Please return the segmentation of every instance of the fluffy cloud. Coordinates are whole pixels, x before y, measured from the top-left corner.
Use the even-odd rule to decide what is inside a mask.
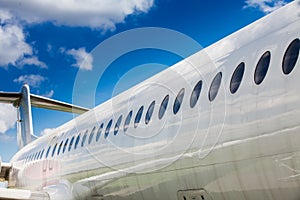
[[[55,128],[47,128],[43,130],[40,135],[47,135],[51,133],[54,129]]]
[[[0,66],[6,67],[10,64],[16,66],[23,66],[26,64],[35,65],[44,68],[47,66],[38,60],[37,57],[33,56],[33,52],[32,48],[25,40],[25,35],[22,26],[18,24],[18,22],[13,17],[9,11],[0,9]],[[27,56],[27,58],[24,57]]]
[[[72,66],[80,68],[82,70],[92,70],[93,66],[92,64],[93,60],[93,58],[90,54],[86,52],[85,48],[79,48],[78,50],[74,49],[68,50],[66,53],[69,55],[73,56],[73,57],[76,61],[76,63],[72,65]]]
[[[22,84],[27,83],[29,86],[33,87],[38,88],[42,82],[46,80],[46,78],[40,75],[36,75],[32,74],[30,75],[23,75],[15,79],[14,78],[14,82]]]
[[[54,94],[54,90],[51,90],[51,91],[45,94],[42,94],[42,96],[49,98],[51,98]]]
[[[141,12],[147,12],[153,5],[154,0],[117,0],[119,1],[111,0],[87,0],[83,1],[73,0],[25,0],[27,1],[19,0],[0,0],[0,7],[10,10],[14,14],[28,23],[37,23],[49,21],[59,25],[76,26],[82,26],[94,28],[109,29],[114,29],[116,23],[123,22],[126,16]]]
[[[3,134],[8,130],[15,127],[15,125],[17,118],[17,114],[16,107],[15,109],[12,105],[6,104],[0,104],[0,133]]]
[[[16,65],[16,62],[20,59],[24,57],[24,55],[31,55],[32,53],[32,47],[25,42],[25,37],[23,31],[23,29],[17,25],[10,24],[6,24],[1,26],[0,27],[0,65],[2,66],[6,66],[9,64]]]
[[[247,8],[252,7],[257,8],[263,12],[267,14],[274,11],[275,10],[287,4],[288,3],[283,0],[246,0],[246,4],[244,8]]]
[[[35,56],[31,57],[22,59],[18,62],[18,66],[24,67],[22,66],[27,65],[32,65],[37,66],[41,68],[48,68],[46,64],[43,62],[39,61],[37,57]]]

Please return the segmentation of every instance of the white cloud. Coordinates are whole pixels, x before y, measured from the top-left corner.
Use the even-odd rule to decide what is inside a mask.
[[[5,10],[0,10],[0,20],[1,24],[3,24],[8,21],[12,19],[13,17],[9,11]]]
[[[30,45],[28,45],[25,41],[25,37],[22,28],[17,25],[7,24],[6,25],[0,26],[0,66],[6,66],[9,64],[16,65],[16,61],[23,58],[26,55],[31,55],[32,53],[32,49]]]
[[[46,98],[51,98],[54,94],[54,90],[51,90],[51,91],[47,93],[42,95],[43,96],[48,97]]]
[[[48,68],[46,64],[43,62],[39,61],[37,57],[36,56],[32,56],[34,57],[25,58],[21,60],[17,63],[19,67],[20,66],[23,67],[25,65],[33,65],[37,66],[41,68]]]
[[[27,84],[32,87],[38,88],[42,82],[46,80],[46,78],[40,75],[36,75],[33,74],[29,75],[23,75],[13,80],[14,82],[22,84],[26,83]]]
[[[83,70],[92,70],[93,66],[92,64],[93,60],[93,59],[92,55],[86,52],[85,48],[79,48],[78,50],[74,49],[68,50],[66,53],[69,55],[73,56],[73,57],[76,61],[76,63],[71,66],[77,67]]]
[[[0,133],[4,134],[4,133],[10,129],[15,127],[16,122],[17,118],[17,113],[16,108],[9,104],[0,104]]]
[[[26,64],[36,65],[42,68],[46,66],[46,65],[38,60],[37,57],[33,56],[33,51],[31,46],[26,42],[26,38],[24,33],[23,28],[13,17],[10,12],[6,10],[0,9],[0,62],[0,66],[6,67],[10,64],[16,66],[22,66]],[[24,57],[27,56],[27,58]]]
[[[83,1],[73,0],[25,0],[27,1],[19,0],[2,0],[0,3],[1,8],[9,9],[15,15],[28,23],[39,23],[47,21],[50,21],[58,25],[77,26],[82,26],[94,28],[99,28],[105,30],[110,29],[114,29],[116,23],[123,22],[126,16],[140,12],[146,12],[153,6],[154,0],[87,0]]]
[[[243,7],[246,8],[252,7],[257,8],[263,12],[267,14],[274,11],[279,8],[287,4],[288,3],[283,0],[246,0],[246,5]]]
[[[44,129],[41,133],[41,135],[46,135],[50,133],[55,129],[53,128],[48,128]]]

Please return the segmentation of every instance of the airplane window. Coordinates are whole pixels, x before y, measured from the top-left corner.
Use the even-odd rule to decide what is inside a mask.
[[[46,154],[46,159],[48,157],[51,147],[52,146],[49,146],[47,151]]]
[[[40,159],[41,159],[44,153],[44,150],[46,149],[43,149],[40,155]]]
[[[82,148],[84,145],[87,137],[88,131],[87,129],[82,139],[81,146]]]
[[[283,71],[285,75],[287,75],[292,72],[297,62],[299,56],[300,44],[300,40],[298,38],[291,42],[291,43],[288,47],[284,55],[282,66]]]
[[[73,136],[70,141],[68,151],[70,151],[72,147],[74,140],[75,136]]]
[[[136,115],[134,123],[134,128],[137,128],[142,116],[143,111],[144,107],[142,106],[141,106]]]
[[[40,159],[39,158],[41,151],[42,150],[40,150],[37,155],[36,159]]]
[[[181,106],[183,99],[185,90],[183,87],[179,92],[175,100],[173,107],[173,113],[176,115],[178,112]]]
[[[161,104],[160,107],[158,115],[159,119],[162,119],[163,115],[164,116],[166,109],[168,105],[169,99],[169,95],[166,95]]]
[[[63,141],[61,141],[61,142],[58,149],[57,154],[58,156],[60,152],[63,145]]]
[[[69,139],[67,139],[65,143],[63,148],[63,152],[61,153],[64,153],[68,144]]]
[[[271,55],[270,51],[266,51],[260,59],[256,67],[254,76],[254,80],[257,85],[261,84],[261,83],[264,79],[267,73],[269,67],[271,56]]]
[[[102,123],[99,127],[97,132],[96,141],[97,143],[99,141],[101,134],[104,124]]]
[[[153,102],[149,105],[145,118],[145,122],[147,125],[150,121],[154,110],[155,102],[156,101],[151,101]]]
[[[120,117],[118,119],[114,129],[114,135],[118,135],[116,134],[118,133],[122,118],[122,115],[120,115]]]
[[[238,89],[242,80],[244,74],[245,64],[244,62],[243,62],[239,64],[235,70],[232,76],[230,84],[230,90],[233,95]]]
[[[221,84],[222,78],[222,74],[220,71],[214,78],[211,84],[209,91],[209,100],[212,101],[216,98],[217,95]]]
[[[200,80],[195,86],[191,95],[190,100],[190,107],[193,108],[196,104],[199,98],[202,87],[202,80]]]
[[[91,132],[89,137],[88,144],[90,144],[91,143],[94,136],[95,131],[96,127],[94,126]]]
[[[108,137],[112,123],[112,119],[111,119],[108,124],[105,131],[105,136],[104,134],[105,139]]]
[[[132,111],[130,111],[125,120],[124,127],[123,128],[124,132],[126,132],[130,123],[130,122],[132,115]]]
[[[54,156],[56,148],[57,148],[57,143],[56,143],[53,149],[52,154],[52,158]]]
[[[33,160],[35,160],[37,155],[37,153],[34,153],[33,156]]]
[[[76,149],[79,143],[80,139],[80,134],[79,134],[76,139],[74,149]]]
[[[33,153],[33,157],[32,160],[35,160],[36,153]]]

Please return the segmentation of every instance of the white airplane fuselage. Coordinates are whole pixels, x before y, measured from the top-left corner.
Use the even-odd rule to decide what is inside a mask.
[[[219,200],[282,199],[300,199],[300,191],[300,58],[290,73],[285,74],[282,67],[285,53],[292,42],[300,38],[300,1],[295,1],[282,8],[167,69],[52,131],[50,134],[40,137],[20,150],[11,160],[13,168],[10,174],[10,185],[23,189],[47,191],[52,199],[93,199],[114,200],[129,199],[133,200],[160,199],[166,200],[183,199],[192,199],[193,195],[199,199]],[[255,81],[256,68],[261,57],[269,51],[270,61],[266,75],[260,83]],[[231,79],[235,70],[240,63],[244,63],[244,71],[240,84],[235,93],[230,92]],[[218,73],[222,73],[220,89],[213,88],[217,95],[212,99],[211,84]],[[198,99],[193,108],[190,101],[196,84],[203,80]],[[174,105],[176,96],[184,88],[183,98],[178,112],[174,115]],[[169,99],[165,112],[160,120],[161,104],[168,94]],[[150,105],[155,100],[153,113],[148,123],[146,114]],[[124,126],[127,116],[132,110],[132,115],[128,127]],[[136,117],[143,105],[141,120]],[[111,128],[107,129],[112,119]]]

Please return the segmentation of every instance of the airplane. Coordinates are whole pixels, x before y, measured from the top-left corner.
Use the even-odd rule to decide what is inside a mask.
[[[293,200],[300,199],[300,89],[299,85],[300,69],[299,53],[300,49],[300,1],[296,0],[189,57],[90,110],[82,107],[31,94],[28,85],[24,85],[19,93],[0,92],[0,100],[4,103],[12,103],[18,110],[18,130],[17,137],[20,150],[15,154],[9,163],[1,163],[0,177],[6,184],[0,191],[0,199],[65,199],[138,200],[156,199],[171,200],[239,200],[278,199]],[[31,106],[70,112],[79,113],[79,116],[53,130],[48,134],[37,138],[33,133]]]

